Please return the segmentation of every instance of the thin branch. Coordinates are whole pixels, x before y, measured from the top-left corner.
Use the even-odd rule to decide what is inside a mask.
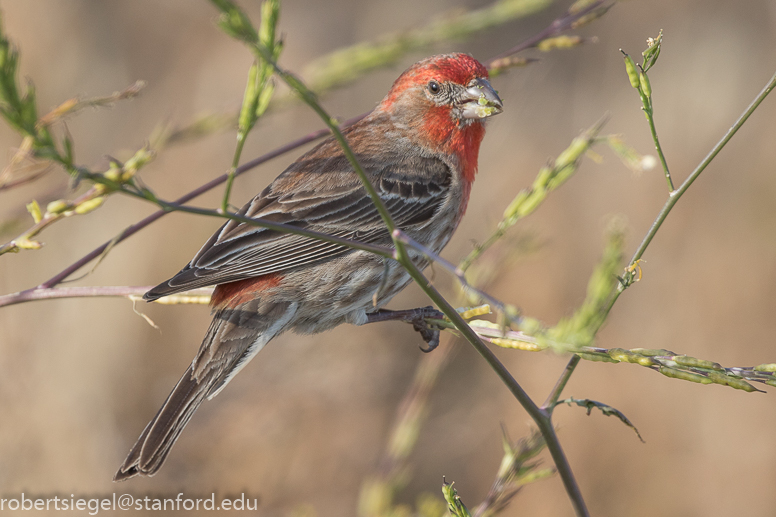
[[[152,200],[148,199],[163,208],[162,212],[176,211],[237,221],[242,223],[306,237],[314,239],[341,245],[345,247],[366,251],[390,259],[394,257],[394,249],[356,241],[309,230],[281,223],[276,223],[256,218],[252,218],[232,213],[221,213],[220,211],[188,206],[156,199]],[[16,304],[39,299],[47,298],[44,293],[49,292],[52,286],[41,285],[37,287],[16,293],[0,296],[0,307]],[[139,193],[132,192],[126,192],[132,196],[142,197]]]
[[[595,14],[597,18],[602,15],[611,8],[614,4],[604,5],[606,0],[598,0],[581,10],[576,12],[569,12],[566,16],[556,19],[546,28],[540,32],[508,50],[497,55],[483,63],[488,66],[499,60],[513,55],[517,53],[533,47],[545,39],[556,36],[568,30],[575,28],[580,21],[590,14]]]
[[[687,190],[759,106],[766,97],[776,86],[776,72],[770,80],[750,104],[733,125],[677,190],[670,192],[669,197],[636,251],[630,261],[624,276],[618,285],[605,309],[601,319],[601,325],[608,317],[609,313],[621,294],[636,280],[635,273],[638,263],[657,232],[674,206]],[[564,377],[568,379],[576,367],[579,361],[572,358],[558,383],[548,397],[548,401],[555,400],[559,397],[565,383],[560,384]],[[716,379],[708,381],[721,384],[725,384],[749,391],[751,386],[743,380],[741,385],[734,379],[732,385],[727,378],[719,378],[712,372],[706,375],[705,379]],[[727,373],[734,375],[738,375],[751,381],[763,382],[770,385],[776,385],[773,378],[763,380],[758,376],[749,377],[743,376],[749,369],[740,369],[730,368]],[[670,376],[675,376],[673,371],[670,367],[660,372]],[[666,164],[664,167],[671,189],[672,185]],[[697,382],[703,382],[701,378],[688,377],[684,380],[693,380]],[[601,326],[592,333],[596,335]],[[654,129],[654,125],[650,123],[650,130]],[[655,134],[655,141],[658,146],[657,139]]]
[[[570,359],[564,371],[556,383],[544,404],[541,407],[551,413],[553,410],[562,392],[580,360],[580,355],[573,355]]]
[[[577,516],[588,516],[589,514],[575,478],[552,424],[549,413],[536,405],[489,348],[482,341],[467,323],[416,267],[410,260],[400,260],[412,278],[450,320],[464,337],[486,361],[499,377],[537,425],[546,442]],[[398,242],[397,247],[403,244]]]
[[[28,290],[23,292],[0,296],[0,306],[10,305],[32,301],[69,298],[100,297],[120,297],[129,298],[140,297],[154,286],[86,286],[84,287],[72,287],[52,288]],[[198,296],[209,296],[212,292],[212,288],[203,288],[185,292],[187,297]]]
[[[476,294],[482,300],[494,307],[508,318],[515,324],[519,324],[521,320],[514,307],[507,304],[499,300],[486,292],[471,286],[465,276],[465,272],[430,249],[413,239],[401,230],[397,229],[393,232],[394,237],[401,242],[421,253],[431,260],[440,265],[446,270],[455,276],[465,291]]]
[[[524,17],[548,7],[555,0],[495,0],[481,8],[462,12],[458,10],[447,13],[439,13],[423,26],[398,33],[384,36],[375,41],[365,42],[346,48],[340,49],[315,60],[306,66],[302,73],[310,89],[319,93],[340,86],[371,70],[394,63],[404,55],[416,49],[428,47],[439,42],[465,38],[493,27]]]
[[[632,58],[620,48],[620,51],[624,57],[626,68],[631,84],[637,91],[640,97],[642,104],[642,108],[647,119],[654,145],[664,171],[670,193],[674,192],[674,186],[663,150],[658,137],[654,121],[654,112],[652,98],[652,91],[647,72],[654,64],[659,54],[662,41],[662,29],[656,39],[649,38],[648,41],[649,48],[645,51],[642,65],[636,65]]]
[[[42,170],[25,177],[14,180],[10,180],[4,183],[0,184],[0,192],[14,188],[34,181],[45,175],[52,170],[50,167],[46,167]]]
[[[743,125],[768,95],[776,86],[776,72],[770,80],[727,132],[682,184],[678,189],[671,193],[669,197],[629,262],[629,271],[633,268],[641,258],[654,237],[675,205],[692,184]],[[621,293],[633,283],[635,274],[631,272],[624,278],[613,295],[604,316],[606,317]]]

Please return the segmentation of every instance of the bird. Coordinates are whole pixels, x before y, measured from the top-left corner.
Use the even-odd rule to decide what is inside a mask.
[[[217,230],[182,271],[144,294],[147,301],[195,288],[215,285],[210,304],[213,318],[197,354],[153,419],[148,423],[113,479],[119,482],[139,475],[152,476],[159,470],[179,436],[202,401],[214,398],[269,341],[287,330],[307,335],[322,332],[344,323],[363,325],[412,280],[400,263],[363,250],[230,220]],[[452,53],[432,56],[413,64],[397,78],[386,96],[368,116],[341,131],[399,229],[436,254],[448,243],[464,214],[478,165],[478,156],[487,117],[503,112],[503,103],[489,81],[487,68],[468,53]],[[241,216],[276,222],[375,245],[393,246],[391,235],[338,142],[331,136],[294,161],[274,181],[237,212]],[[429,256],[410,249],[410,258],[420,269],[428,266]]]

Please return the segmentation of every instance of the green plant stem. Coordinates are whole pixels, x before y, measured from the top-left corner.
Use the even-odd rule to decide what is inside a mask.
[[[238,141],[233,158],[232,165],[227,174],[227,179],[225,187],[224,196],[222,201],[221,210],[226,214],[229,210],[229,201],[232,188],[240,158],[244,145],[245,141],[247,138],[247,133],[238,132]]]
[[[427,295],[451,321],[463,336],[485,360],[499,377],[537,425],[544,438],[577,515],[582,516],[589,516],[588,511],[570,466],[553,427],[550,413],[536,405],[495,355],[482,341],[461,316],[433,286],[417,267],[405,256],[398,259],[413,279]],[[403,243],[399,242],[399,246],[403,247]]]
[[[580,355],[573,355],[570,359],[563,373],[556,383],[547,399],[542,407],[544,409],[551,414],[562,392],[580,360]]]
[[[688,177],[676,191],[672,192],[636,251],[629,263],[629,268],[634,266],[641,258],[657,232],[674,206],[698,177],[749,118],[767,96],[776,86],[776,72],[767,84],[722,138]],[[605,320],[621,293],[633,283],[631,273],[625,280],[619,284],[610,301],[604,315]]]
[[[654,122],[653,112],[651,99],[650,98],[648,110],[645,105],[645,114],[648,121],[654,144],[663,168],[669,189],[669,193],[674,193],[674,186],[664,154],[658,138]]]
[[[762,90],[722,138],[688,177],[677,190],[672,190],[666,202],[628,264],[629,268],[633,267],[641,258],[657,232],[674,206],[692,184],[748,119],[772,90],[776,87],[776,73],[774,73],[769,82]],[[579,362],[579,356],[574,355],[570,360],[564,372],[545,403],[544,407],[551,407],[548,403],[557,401],[566,383]],[[631,285],[633,277],[631,273],[619,284],[608,303],[601,321],[605,322],[612,308],[623,291]],[[647,116],[654,139],[668,178],[670,188],[672,183],[659,145],[651,116]],[[595,330],[594,335],[600,330],[600,326]]]

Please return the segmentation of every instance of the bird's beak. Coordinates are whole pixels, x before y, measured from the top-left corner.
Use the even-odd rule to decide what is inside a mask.
[[[492,116],[503,112],[503,104],[500,98],[487,79],[481,78],[477,78],[470,82],[462,97],[459,101],[462,109],[462,117],[468,119],[480,119]]]

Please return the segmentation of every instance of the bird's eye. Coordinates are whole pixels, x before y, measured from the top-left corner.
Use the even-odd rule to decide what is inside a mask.
[[[441,89],[441,88],[438,82],[434,80],[433,80],[428,83],[427,87],[430,92],[435,95],[439,93]]]

